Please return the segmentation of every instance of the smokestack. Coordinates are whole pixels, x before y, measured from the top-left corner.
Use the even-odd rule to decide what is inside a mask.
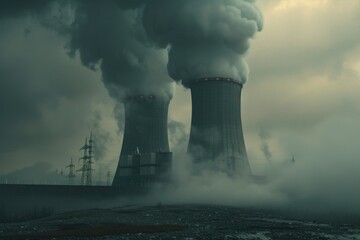
[[[192,113],[191,128],[188,149],[188,153],[192,155],[196,164],[201,168],[205,166],[208,168],[225,171],[229,174],[241,173],[241,175],[250,175],[250,168],[245,147],[241,121],[241,91],[243,86],[241,82],[230,78],[213,77],[211,78],[202,78],[192,82],[189,86],[191,90],[192,104]]]
[[[160,47],[168,49],[168,71],[171,78],[191,89],[192,99],[192,123],[188,150],[194,157],[196,164],[205,163],[203,167],[223,168],[226,172],[233,173],[237,171],[249,174],[250,170],[245,148],[240,115],[240,100],[242,85],[246,82],[249,72],[245,57],[250,47],[250,39],[254,37],[257,32],[262,30],[263,22],[261,13],[255,4],[255,0],[154,0],[146,2],[143,14],[143,24],[147,34],[152,41]],[[206,75],[210,78],[202,78]]]
[[[156,163],[151,162],[147,153],[165,152],[169,151],[167,128],[168,105],[173,94],[173,85],[166,71],[166,51],[152,48],[142,23],[142,8],[136,8],[142,1],[107,1],[95,0],[91,1],[80,1],[76,4],[75,19],[71,27],[70,51],[74,54],[79,51],[82,63],[89,68],[94,70],[101,69],[102,79],[111,97],[125,104],[125,126],[122,147],[118,164],[113,183],[115,186],[124,185],[128,180],[128,184],[140,183],[156,177],[159,170],[170,162],[170,156],[162,162],[160,154],[156,154]],[[118,125],[123,125],[123,119],[118,119]],[[134,154],[139,149],[140,154]],[[153,171],[152,166],[157,170]],[[134,170],[132,175],[130,170]]]
[[[129,155],[136,153],[140,154],[160,152],[169,152],[168,133],[167,129],[168,115],[168,109],[171,98],[170,96],[152,95],[133,95],[127,96],[124,101],[125,111],[125,124],[122,148],[116,173],[114,178],[113,185],[121,185],[121,177],[123,177],[121,170],[128,166],[127,159]]]

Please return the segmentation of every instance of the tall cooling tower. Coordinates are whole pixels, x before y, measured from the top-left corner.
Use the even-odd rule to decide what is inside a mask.
[[[155,95],[140,95],[138,96],[129,96],[124,100],[125,112],[125,124],[122,148],[116,173],[114,178],[113,185],[120,185],[121,177],[120,169],[125,166],[127,157],[137,151],[140,153],[161,152],[169,152],[168,133],[167,129],[168,113],[168,108],[171,98],[169,97],[159,97]]]
[[[242,84],[238,81],[228,78],[223,78],[217,77],[215,78],[203,78],[193,81],[189,85],[191,90],[192,104],[192,113],[191,128],[188,149],[188,153],[191,154],[199,171],[204,167],[223,171],[232,174],[240,173],[242,175],[249,175],[251,171],[249,164],[245,147],[241,121],[241,96]]]

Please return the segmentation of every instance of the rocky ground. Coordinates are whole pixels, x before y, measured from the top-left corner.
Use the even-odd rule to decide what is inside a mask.
[[[93,209],[56,214],[44,218],[13,223],[6,223],[0,224],[0,239],[8,240],[25,239],[82,239],[94,239],[98,240],[113,239],[182,239],[186,240],[199,239],[220,239],[269,240],[274,239],[278,240],[317,239],[344,239],[360,240],[360,224],[345,224],[323,221],[299,220],[266,211],[253,210],[221,206],[189,205],[167,206],[157,205],[159,206],[130,206],[108,209]]]

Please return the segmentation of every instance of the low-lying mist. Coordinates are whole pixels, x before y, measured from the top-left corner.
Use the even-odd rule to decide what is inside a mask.
[[[127,206],[139,207],[144,206],[183,205],[191,204],[200,205],[216,205],[237,207],[252,210],[270,211],[294,217],[340,221],[358,221],[360,214],[360,195],[357,184],[359,180],[358,170],[360,166],[359,162],[345,159],[315,159],[291,161],[280,163],[269,163],[264,175],[247,178],[231,177],[225,173],[205,170],[195,175],[193,171],[192,159],[188,155],[184,154],[175,154],[173,163],[171,184],[156,184],[148,195],[131,195],[121,194],[116,198],[108,197],[94,196],[90,198],[80,198],[73,196],[52,196],[35,198],[28,196],[25,206],[23,197],[12,202],[0,203],[0,207],[8,206],[3,216],[11,216],[15,219],[22,219],[38,209],[51,209],[52,214],[57,213],[84,209],[101,208],[115,208]]]
[[[154,190],[145,200],[153,203],[160,202],[164,204],[204,204],[227,205],[238,207],[275,210],[290,212],[296,212],[300,214],[322,214],[345,215],[360,215],[360,193],[357,184],[359,180],[358,170],[360,163],[355,161],[332,159],[316,159],[302,160],[297,162],[269,163],[265,175],[261,178],[252,178],[246,179],[238,177],[230,177],[225,173],[206,170],[199,174],[193,176],[191,158],[184,154],[175,154],[173,168],[173,184],[166,186],[159,185]]]

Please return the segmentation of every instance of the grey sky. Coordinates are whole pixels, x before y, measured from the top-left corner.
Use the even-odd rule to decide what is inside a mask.
[[[250,163],[255,173],[264,174],[271,168],[262,149],[263,141],[259,135],[261,128],[272,136],[265,140],[273,163],[290,160],[293,153],[297,162],[313,162],[315,166],[334,166],[337,161],[342,163],[338,167],[351,167],[359,169],[360,154],[358,150],[360,143],[360,5],[359,0],[303,0],[258,0],[257,4],[264,16],[264,28],[253,41],[247,58],[250,71],[249,79],[243,89],[242,113],[246,144]],[[15,18],[1,18],[0,23],[0,87],[1,97],[0,174],[5,173],[41,162],[48,162],[58,169],[68,163],[70,156],[79,157],[78,147],[83,143],[83,139],[95,125],[109,138],[106,145],[108,150],[99,161],[109,168],[115,169],[121,145],[122,136],[117,127],[113,112],[114,102],[109,96],[101,80],[100,71],[92,71],[81,65],[79,54],[70,59],[65,48],[68,39],[42,26],[35,17],[24,16]],[[183,124],[185,132],[189,132],[191,107],[189,91],[177,85],[174,98],[170,105],[170,118]],[[172,139],[184,139],[180,136]]]
[[[71,59],[64,50],[65,40],[59,37],[56,33],[49,31],[43,27],[33,18],[25,17],[23,18],[3,20],[0,23],[0,63],[1,118],[0,157],[0,172],[4,173],[42,161],[51,163],[55,167],[60,168],[70,161],[72,155],[76,160],[79,155],[79,146],[83,143],[84,139],[100,120],[96,116],[96,112],[102,112],[102,116],[106,117],[106,110],[111,117],[113,101],[109,97],[100,80],[100,74],[88,70],[82,66],[78,58]],[[113,121],[101,119],[108,122],[115,128],[117,124]]]
[[[360,161],[360,156],[357,151],[360,138],[360,129],[357,125],[360,115],[360,57],[360,1],[291,1],[257,1],[264,14],[265,24],[264,30],[253,43],[253,47],[248,59],[251,67],[250,80],[244,90],[244,125],[250,139],[254,131],[261,126],[271,132],[272,137],[270,146],[273,150],[274,159],[290,158],[293,152],[300,162],[302,158],[325,160],[331,158],[340,158],[344,161]],[[258,155],[253,159],[260,159],[254,143],[247,146],[251,154]]]

